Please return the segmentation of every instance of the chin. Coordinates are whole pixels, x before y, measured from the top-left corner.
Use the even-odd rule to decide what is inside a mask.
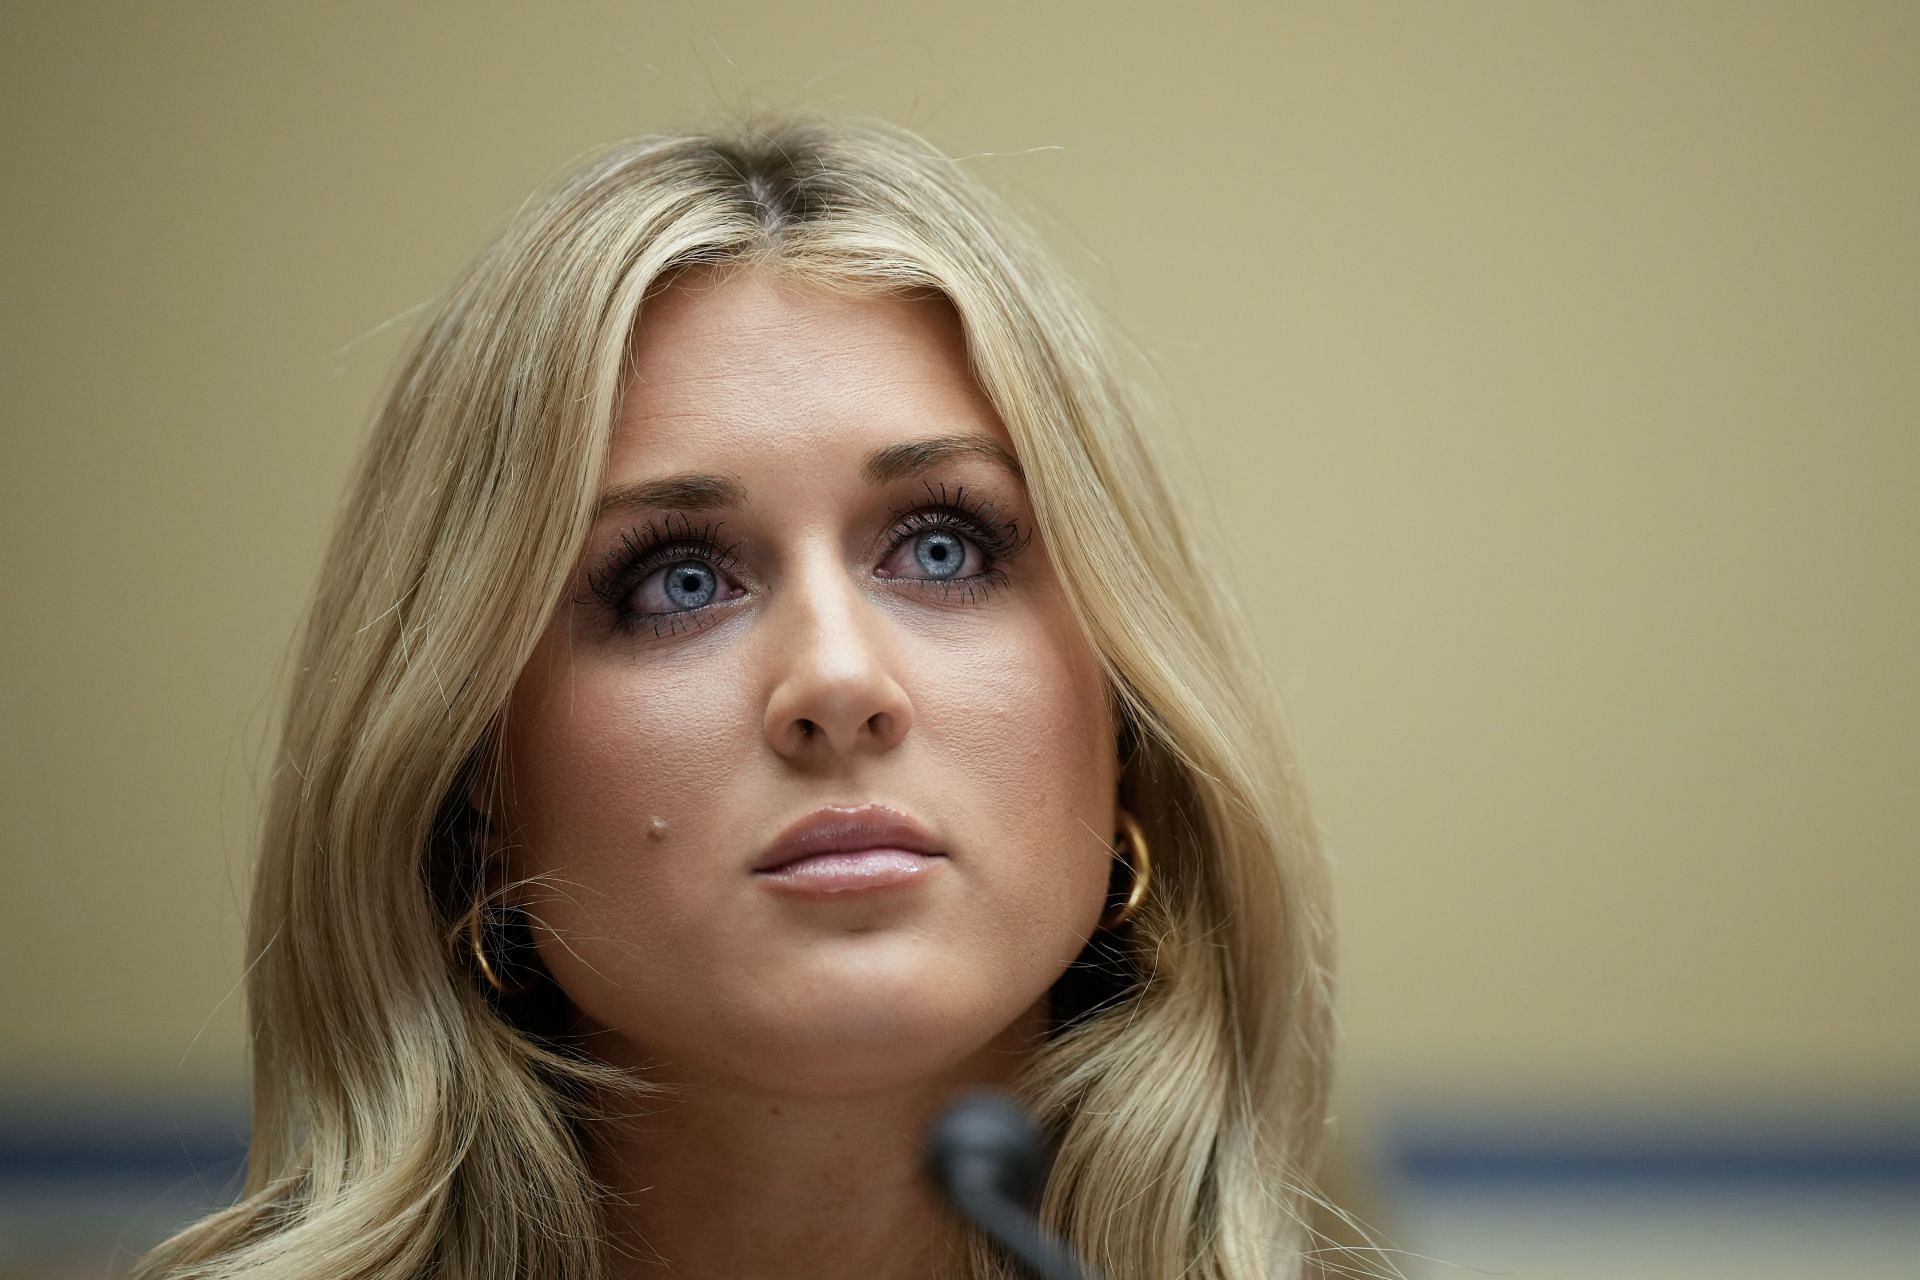
[[[1034,974],[1035,994],[1025,997],[1012,982],[994,984],[984,973],[957,983],[950,970],[930,969],[905,972],[866,972],[837,981],[774,988],[752,1006],[752,1018],[728,1027],[722,1069],[746,1086],[773,1092],[816,1097],[847,1096],[876,1092],[951,1075],[974,1081],[1004,1078],[1019,1064],[1016,1050],[1038,1001],[1044,1026],[1044,997],[1052,977]]]

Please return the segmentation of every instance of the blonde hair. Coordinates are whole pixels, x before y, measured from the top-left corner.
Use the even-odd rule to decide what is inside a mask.
[[[1275,703],[1234,605],[1139,428],[1111,354],[1072,285],[1013,217],[961,168],[906,132],[880,124],[803,120],[720,135],[654,135],[607,148],[530,206],[455,284],[396,377],[365,453],[308,621],[265,821],[249,930],[254,1128],[244,1198],[181,1232],[142,1261],[139,1275],[330,1280],[443,1276],[585,1280],[606,1274],[603,1203],[582,1155],[589,1100],[615,1084],[610,1071],[504,1017],[450,944],[480,880],[457,798],[486,770],[500,714],[570,575],[590,524],[632,332],[651,287],[690,264],[739,264],[847,290],[939,293],[961,316],[974,372],[1017,445],[1039,528],[1106,677],[1121,728],[1125,804],[1143,823],[1153,855],[1152,893],[1127,931],[1100,940],[1118,977],[1073,971],[1077,987],[1021,1088],[1057,1147],[1042,1218],[1112,1280],[1250,1280],[1303,1274],[1329,1071],[1331,938],[1325,871]],[[1013,1274],[996,1250],[977,1240],[950,1261],[952,1275],[976,1280]]]

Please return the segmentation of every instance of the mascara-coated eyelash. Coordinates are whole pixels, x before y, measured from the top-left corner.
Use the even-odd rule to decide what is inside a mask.
[[[889,576],[888,580],[914,584],[921,590],[937,590],[943,602],[962,592],[966,604],[980,603],[1010,580],[1001,566],[1012,559],[1025,546],[1027,539],[1013,519],[999,520],[992,502],[970,497],[962,485],[949,497],[944,483],[937,492],[928,484],[929,503],[910,509],[894,509],[896,524],[884,558],[890,558],[920,534],[931,531],[956,532],[974,542],[989,561],[989,567],[973,575],[942,578]]]
[[[649,523],[644,530],[628,530],[589,579],[591,590],[618,626],[633,631],[650,625],[656,638],[678,633],[716,605],[711,602],[686,608],[654,612],[633,610],[632,595],[656,570],[689,561],[700,561],[723,577],[738,567],[736,543],[723,545],[717,540],[718,523],[695,527],[682,516],[679,531]],[[1019,553],[1029,539],[1012,519],[999,519],[992,503],[970,495],[962,485],[950,497],[944,484],[936,491],[928,484],[929,503],[889,512],[895,521],[883,560],[891,558],[902,546],[923,533],[935,531],[957,534],[970,540],[988,560],[989,568],[965,577],[938,578],[889,575],[883,579],[938,591],[943,600],[964,591],[966,603],[978,603],[1009,580],[1000,565]]]
[[[996,563],[1010,559],[1020,551],[1027,539],[1014,520],[1000,520],[992,503],[968,494],[965,486],[958,486],[950,498],[943,483],[937,492],[927,483],[929,502],[910,509],[895,509],[889,513],[896,519],[893,539],[887,548],[889,557],[908,538],[928,529],[948,529],[957,525]],[[924,579],[933,582],[955,580]]]
[[[644,530],[624,529],[619,544],[588,578],[591,591],[621,625],[636,626],[650,619],[674,619],[700,610],[669,611],[658,614],[634,612],[628,607],[634,590],[656,569],[691,560],[703,561],[722,576],[738,567],[735,544],[722,545],[716,536],[723,522],[708,523],[696,528],[681,514],[677,533],[671,516],[662,527],[650,521]]]

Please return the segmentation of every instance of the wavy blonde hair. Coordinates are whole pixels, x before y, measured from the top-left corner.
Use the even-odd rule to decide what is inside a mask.
[[[528,207],[452,288],[392,384],[331,547],[306,630],[266,816],[249,926],[254,1131],[241,1201],[189,1227],[142,1260],[140,1276],[398,1280],[428,1276],[594,1280],[608,1271],[602,1197],[582,1153],[612,1072],[508,1017],[449,945],[481,877],[459,799],[492,757],[500,714],[570,575],[591,523],[631,336],[651,287],[694,264],[740,264],[847,291],[937,292],[962,318],[973,372],[1002,417],[1026,470],[1034,516],[1106,676],[1121,732],[1124,801],[1143,823],[1154,858],[1147,906],[1121,934],[1101,935],[1056,991],[1054,1032],[1023,1075],[1022,1093],[1056,1144],[1042,1218],[1113,1280],[1262,1280],[1306,1274],[1329,1074],[1331,937],[1324,867],[1273,696],[1234,604],[1140,429],[1111,352],[1074,287],[1014,217],[956,164],[906,132],[881,124],[802,120],[720,134],[653,135],[605,149]],[[976,1239],[948,1260],[948,1274],[970,1280],[1014,1274],[998,1251]]]

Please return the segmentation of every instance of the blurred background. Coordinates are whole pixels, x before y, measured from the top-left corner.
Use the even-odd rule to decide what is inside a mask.
[[[1920,785],[1920,5],[1901,3],[1031,4],[602,3],[8,3],[0,13],[5,460],[0,466],[0,843],[9,903],[0,960],[0,1275],[103,1276],[234,1186],[245,1135],[241,957],[248,856],[290,639],[379,386],[428,303],[533,190],[590,148],[638,132],[793,106],[885,116],[919,131],[1016,203],[1133,342],[1167,453],[1207,512],[1258,630],[1335,863],[1342,943],[1338,1185],[1408,1276],[1890,1277],[1920,1275]]]

